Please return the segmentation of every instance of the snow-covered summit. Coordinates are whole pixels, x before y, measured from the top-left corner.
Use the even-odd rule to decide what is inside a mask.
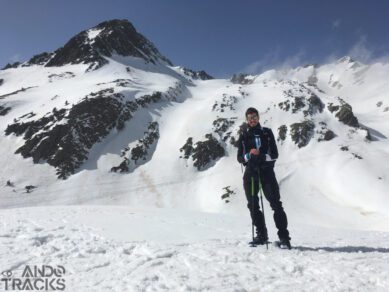
[[[126,20],[112,20],[81,32],[54,53],[43,53],[24,63],[11,65],[0,71],[0,222],[1,276],[0,291],[6,281],[15,282],[23,266],[41,263],[51,266],[64,265],[66,269],[66,288],[70,291],[237,291],[290,291],[343,290],[388,291],[389,187],[389,63],[362,64],[347,57],[327,64],[302,66],[286,69],[273,69],[258,75],[236,74],[228,79],[215,79],[205,72],[174,66]],[[273,246],[252,248],[246,244],[251,235],[251,223],[242,184],[242,168],[237,162],[237,140],[245,121],[244,113],[251,105],[259,109],[261,125],[271,128],[277,141],[279,156],[275,168],[294,250],[282,251]],[[270,240],[278,239],[269,204],[264,200],[265,214]],[[22,281],[31,281],[31,277],[22,277]]]
[[[122,20],[114,19],[115,20],[105,21],[92,28],[81,32],[73,37],[62,47],[51,53],[44,52],[33,57],[26,63],[6,66],[6,69],[11,67],[37,65],[43,65],[47,67],[57,67],[69,64],[89,64],[88,70],[94,70],[108,63],[105,57],[110,57],[114,55],[138,57],[152,63],[160,63],[172,65],[169,59],[163,56],[154,45],[145,37],[136,31],[133,25],[126,19]]]
[[[115,20],[106,22],[80,33],[55,53],[45,55],[16,67],[0,71],[0,163],[5,166],[0,171],[1,190],[0,207],[69,204],[116,204],[182,208],[216,212],[246,212],[245,198],[242,194],[241,170],[236,160],[236,143],[246,110],[250,105],[259,109],[262,125],[271,128],[277,140],[280,156],[275,166],[286,210],[292,221],[312,220],[312,224],[330,226],[338,224],[352,228],[384,229],[389,215],[387,191],[389,180],[388,118],[389,106],[388,64],[361,64],[347,59],[317,66],[303,66],[286,70],[270,70],[259,75],[237,75],[230,79],[213,79],[206,73],[172,65],[126,21]],[[100,60],[106,65],[94,67]]]

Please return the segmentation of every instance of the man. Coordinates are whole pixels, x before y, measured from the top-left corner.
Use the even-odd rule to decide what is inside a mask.
[[[255,226],[257,235],[253,240],[253,244],[266,244],[268,241],[268,233],[264,221],[263,214],[259,208],[259,200],[258,196],[259,188],[259,180],[260,180],[264,194],[274,212],[274,220],[278,230],[279,244],[281,248],[291,248],[289,233],[287,227],[287,217],[280,200],[279,186],[275,176],[274,169],[275,160],[278,158],[278,152],[274,136],[270,128],[262,127],[259,122],[259,116],[258,112],[255,108],[249,107],[246,112],[247,128],[243,130],[239,138],[238,151],[237,158],[239,163],[241,163],[245,166],[245,170],[243,178],[243,184],[253,225]]]

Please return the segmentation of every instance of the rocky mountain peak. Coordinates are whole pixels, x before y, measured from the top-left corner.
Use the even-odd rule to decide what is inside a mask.
[[[157,48],[145,37],[136,31],[135,27],[126,19],[122,20],[114,19],[115,20],[105,21],[92,28],[81,32],[72,38],[62,47],[58,49],[53,53],[44,53],[33,57],[28,63],[44,65],[48,67],[58,66],[62,66],[66,64],[90,64],[88,70],[98,69],[108,62],[103,56],[110,57],[115,54],[123,56],[130,56],[142,58],[147,62],[155,63],[159,62],[170,65],[173,65],[167,58],[160,54]]]

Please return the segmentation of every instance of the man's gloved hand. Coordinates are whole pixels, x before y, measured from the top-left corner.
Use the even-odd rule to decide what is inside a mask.
[[[252,148],[248,154],[249,158],[248,163],[248,165],[251,170],[252,171],[256,172],[259,166],[258,162],[259,154],[260,153],[259,150]]]
[[[259,150],[253,148],[253,149],[250,150],[250,156],[255,155],[259,155]]]
[[[253,148],[253,149],[250,150],[249,155],[250,159],[249,159],[252,166],[256,167],[260,164],[266,160],[266,156],[265,154],[261,154],[259,150]]]
[[[260,151],[256,149],[254,149],[254,148],[250,150],[250,156],[253,155],[259,155],[260,153]]]

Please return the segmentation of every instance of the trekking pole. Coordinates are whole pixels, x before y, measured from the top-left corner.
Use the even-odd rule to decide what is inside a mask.
[[[252,243],[251,245],[252,247],[255,246],[254,241],[254,225],[253,221],[254,211],[254,179],[255,178],[251,177],[251,189],[252,193],[251,200],[251,208],[252,224]]]
[[[260,178],[260,171],[258,170],[259,187],[260,192],[260,196],[262,212],[263,219],[263,223],[265,227],[265,229],[267,229],[266,226],[265,219],[265,215],[263,203],[262,188],[262,186]],[[266,246],[268,250],[268,241],[266,238]]]

